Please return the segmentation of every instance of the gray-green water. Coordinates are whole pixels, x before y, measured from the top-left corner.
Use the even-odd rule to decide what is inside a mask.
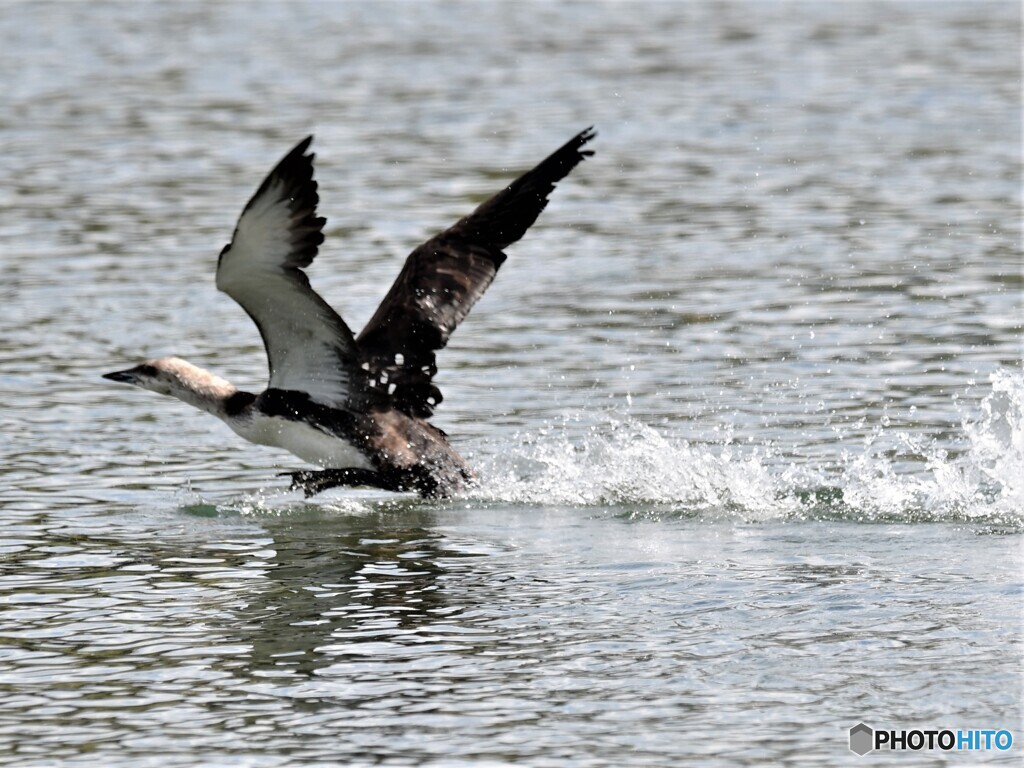
[[[5,3],[0,15],[0,765],[621,765],[910,764],[958,762],[958,753],[855,757],[846,747],[849,726],[1012,729],[1016,744],[985,758],[1017,765],[1023,747],[1021,613],[1024,450],[1022,350],[1020,11],[1016,3],[524,3]],[[212,285],[215,260],[242,206],[270,166],[305,133],[314,132],[328,241],[311,272],[314,284],[357,328],[371,313],[409,250],[588,124],[598,125],[597,153],[565,182],[441,358],[439,423],[481,471],[481,488],[443,505],[358,491],[302,501],[274,473],[301,467],[295,458],[242,443],[221,425],[170,400],[108,384],[98,374],[151,356],[176,353],[254,390],[266,377],[261,343],[248,317]]]

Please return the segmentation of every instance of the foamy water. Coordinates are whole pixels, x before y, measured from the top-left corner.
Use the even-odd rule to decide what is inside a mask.
[[[954,450],[878,423],[856,448],[838,449],[836,461],[826,464],[787,462],[771,445],[759,446],[728,439],[717,445],[699,445],[663,436],[658,430],[625,416],[604,415],[604,422],[588,425],[583,439],[565,436],[567,421],[576,435],[580,421],[594,421],[593,414],[572,414],[559,424],[549,425],[489,460],[481,471],[480,487],[470,498],[511,503],[638,507],[685,514],[730,515],[750,521],[788,518],[911,521],[935,520],[993,522],[1016,527],[1024,523],[1022,485],[1024,474],[1024,373],[1004,369],[989,376],[990,391],[977,408],[964,416]]]

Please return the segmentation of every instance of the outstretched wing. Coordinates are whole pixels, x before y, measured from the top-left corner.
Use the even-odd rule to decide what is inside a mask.
[[[306,154],[313,136],[305,138],[275,167],[243,210],[230,244],[220,253],[215,285],[242,306],[258,327],[266,349],[270,371],[269,388],[304,391],[320,402],[339,404],[347,399],[355,377],[359,376],[357,347],[351,332],[339,315],[313,290],[303,269],[311,264],[323,239],[324,218],[315,215],[318,202],[317,184],[313,179],[313,154]]]
[[[506,257],[502,249],[519,240],[543,210],[555,185],[592,151],[581,148],[597,134],[589,127],[467,216],[414,250],[376,312],[357,339],[364,365],[369,370],[375,386],[389,393],[395,406],[412,415],[426,417],[443,398],[430,381],[436,372],[435,351],[443,348],[454,330],[486,290]]]

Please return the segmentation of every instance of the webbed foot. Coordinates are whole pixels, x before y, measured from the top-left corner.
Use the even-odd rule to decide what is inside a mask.
[[[290,490],[303,490],[306,499],[331,488],[342,486],[368,486],[385,488],[391,490],[391,485],[384,483],[380,474],[372,470],[356,468],[341,468],[337,469],[311,470],[279,473],[279,476],[287,476],[291,478]]]

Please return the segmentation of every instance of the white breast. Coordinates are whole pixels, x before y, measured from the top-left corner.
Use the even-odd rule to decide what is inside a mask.
[[[239,419],[225,419],[229,426],[239,435],[250,442],[284,449],[310,463],[329,468],[373,468],[367,458],[351,444],[339,437],[327,434],[303,422],[254,414],[251,418]]]

